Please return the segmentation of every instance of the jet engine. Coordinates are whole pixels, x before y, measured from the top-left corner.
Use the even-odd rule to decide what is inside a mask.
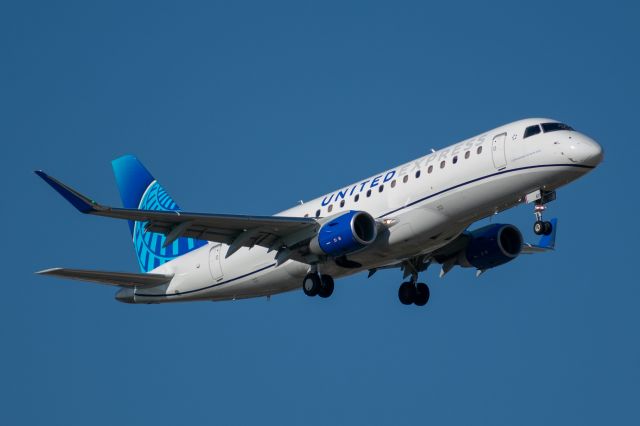
[[[492,224],[464,234],[467,239],[467,245],[458,252],[456,256],[440,262],[452,266],[457,264],[462,267],[472,267],[482,271],[502,265],[516,258],[521,253],[523,241],[522,235],[518,228],[513,225],[507,224]]]
[[[520,253],[522,249],[523,240],[521,232],[515,226],[508,224],[492,224],[475,230],[470,233],[471,240],[459,260],[462,267],[473,267],[477,269],[484,270],[499,266],[508,262],[516,258]]]
[[[320,255],[328,255],[334,257],[340,256],[357,251],[369,245],[375,241],[377,236],[377,225],[375,219],[369,214],[363,211],[350,211],[332,219],[326,223],[322,225],[316,237],[310,241],[310,252]]]

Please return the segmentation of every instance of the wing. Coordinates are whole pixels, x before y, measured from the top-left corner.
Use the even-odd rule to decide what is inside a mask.
[[[34,172],[39,176],[82,213],[141,222],[146,222],[145,230],[166,235],[165,247],[180,237],[189,237],[227,244],[230,246],[226,256],[229,256],[242,247],[252,247],[256,245],[279,251],[277,257],[279,263],[289,258],[296,258],[294,248],[315,236],[320,225],[316,220],[309,218],[270,216],[253,216],[193,213],[177,211],[157,211],[115,208],[102,205],[85,196],[42,171]]]
[[[169,282],[174,277],[171,275],[155,274],[143,273],[145,274],[135,273],[112,272],[89,270],[58,268],[53,268],[37,272],[37,274],[54,276],[76,280],[85,281],[124,287],[151,287]]]

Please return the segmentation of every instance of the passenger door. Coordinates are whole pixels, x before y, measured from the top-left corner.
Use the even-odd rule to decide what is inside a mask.
[[[210,267],[210,271],[214,282],[222,281],[223,277],[222,265],[221,254],[221,250],[222,244],[215,244],[210,250],[210,257],[209,261]]]
[[[494,165],[496,169],[500,170],[505,168],[507,163],[506,159],[505,144],[506,137],[506,133],[502,133],[494,137],[492,141],[492,157]]]

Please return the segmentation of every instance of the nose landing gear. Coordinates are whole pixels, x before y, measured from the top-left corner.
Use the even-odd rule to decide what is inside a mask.
[[[556,197],[555,191],[550,191],[542,194],[541,198],[535,201],[534,212],[536,219],[534,223],[533,230],[536,235],[550,235],[553,230],[553,226],[551,222],[547,221],[543,221],[543,213],[546,209],[546,203],[553,201]]]
[[[553,229],[551,222],[547,221],[543,221],[539,220],[534,223],[534,233],[537,235],[550,235]]]

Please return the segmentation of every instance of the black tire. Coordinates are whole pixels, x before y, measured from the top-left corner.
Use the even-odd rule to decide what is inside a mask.
[[[306,295],[311,297],[316,296],[319,292],[321,287],[321,283],[320,278],[317,274],[311,273],[306,275],[303,281],[303,286],[302,284],[303,291]]]
[[[415,299],[416,292],[416,288],[414,284],[409,282],[405,282],[399,287],[398,294],[399,299],[401,303],[405,305],[409,305],[413,303]]]
[[[416,292],[414,302],[414,304],[418,306],[422,306],[426,305],[429,300],[430,296],[430,292],[429,288],[426,284],[422,283],[418,283],[416,286]]]
[[[544,225],[543,234],[548,236],[549,235],[551,234],[553,230],[553,226],[552,223],[547,221],[548,222],[544,222]]]
[[[319,290],[318,295],[323,298],[328,298],[333,294],[334,288],[334,282],[333,278],[329,275],[321,275],[320,277],[321,285]]]
[[[536,221],[534,224],[533,229],[535,234],[537,235],[541,235],[544,233],[545,227],[545,222],[541,221]]]

